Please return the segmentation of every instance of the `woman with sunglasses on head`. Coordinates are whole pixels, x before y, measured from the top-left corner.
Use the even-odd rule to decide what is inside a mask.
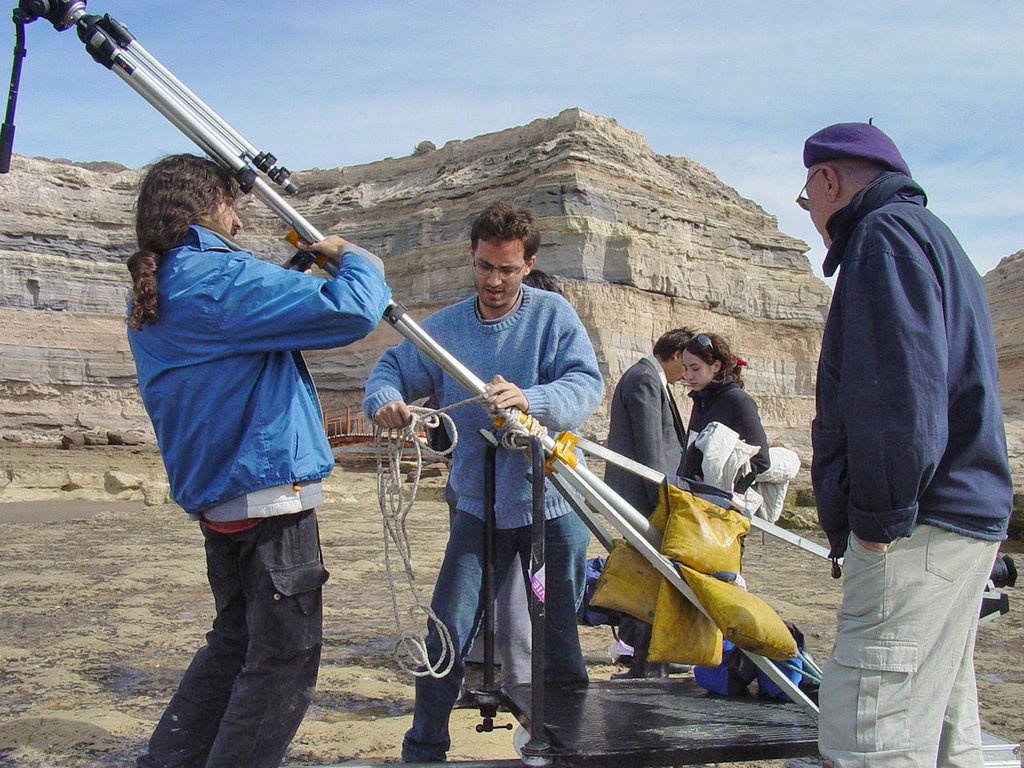
[[[683,379],[689,387],[693,404],[688,424],[687,445],[682,471],[684,477],[702,479],[703,453],[694,443],[698,435],[712,422],[719,422],[736,432],[741,440],[760,449],[750,460],[750,472],[735,478],[733,490],[742,493],[770,466],[768,441],[759,417],[756,402],[744,391],[741,370],[747,364],[730,351],[727,340],[716,334],[702,333],[693,337],[685,346],[681,355],[681,361],[684,367]]]

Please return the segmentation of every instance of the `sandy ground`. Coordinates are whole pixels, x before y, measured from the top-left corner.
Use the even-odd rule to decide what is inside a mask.
[[[88,448],[75,451],[5,446],[0,453],[0,766],[76,767],[132,765],[211,620],[213,605],[205,579],[201,534],[178,507],[170,504],[142,505],[161,494],[162,469],[156,452],[145,448]],[[287,765],[326,765],[351,760],[398,760],[401,737],[409,724],[414,687],[392,655],[395,631],[384,564],[381,525],[372,470],[338,468],[328,484],[328,499],[320,516],[325,560],[332,575],[325,589],[325,645],[318,691],[287,757]],[[810,652],[824,660],[832,640],[835,607],[841,590],[822,561],[757,532],[749,536],[743,563],[749,586],[805,631]],[[976,658],[983,726],[1017,742],[1024,740],[1024,606],[1020,587],[1010,590],[1012,613],[980,627]],[[410,523],[421,596],[428,599],[446,538],[447,512],[440,500],[440,477],[426,482]],[[462,709],[453,716],[453,759],[513,757],[510,731],[476,734],[477,712]],[[581,628],[591,676],[606,679],[613,671],[609,628]],[[766,761],[748,765],[781,766],[786,763]]]

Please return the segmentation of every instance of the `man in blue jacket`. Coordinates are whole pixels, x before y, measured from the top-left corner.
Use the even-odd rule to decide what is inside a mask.
[[[336,278],[325,280],[259,260],[231,242],[242,226],[234,209],[238,188],[230,173],[210,160],[181,154],[157,162],[143,180],[137,205],[136,227],[139,250],[127,260],[133,283],[127,330],[143,401],[152,421],[174,499],[200,524],[205,540],[208,575],[217,611],[213,626],[187,670],[137,765],[144,768],[188,766],[270,768],[279,764],[311,700],[318,673],[322,626],[321,586],[329,576],[322,563],[314,508],[322,502],[320,482],[334,466],[314,386],[299,350],[341,347],[369,334],[382,316],[390,297],[379,258],[333,235],[310,249],[341,260]]]
[[[451,354],[487,384],[488,406],[498,410],[515,407],[555,431],[574,429],[594,411],[602,396],[602,381],[588,333],[571,306],[561,295],[522,285],[523,277],[532,269],[541,239],[534,213],[518,205],[498,203],[481,212],[471,229],[469,255],[476,295],[437,312],[424,320],[423,328]],[[446,677],[417,676],[414,721],[404,740],[402,754],[406,762],[443,761],[450,746],[448,721],[462,685],[464,662],[481,618],[484,493],[483,457],[486,444],[479,431],[493,429],[492,417],[480,404],[470,403],[452,411],[459,438],[453,454],[450,483],[458,505],[430,607],[451,635],[455,663]],[[588,529],[549,483],[545,495],[545,679],[551,681],[586,681],[587,675],[577,633],[576,609],[583,596]],[[470,393],[422,352],[406,341],[384,353],[368,378],[363,406],[366,415],[382,427],[401,428],[411,423],[407,403],[436,394],[442,408],[470,397]],[[529,564],[531,545],[531,486],[526,477],[531,465],[521,451],[501,450],[497,454],[495,574],[502,581],[515,554]],[[429,661],[436,665],[443,647],[436,624],[431,621],[427,638]]]
[[[926,197],[894,143],[873,124],[847,123],[829,126],[808,138],[804,147],[806,197],[798,197],[828,248],[823,270],[827,277],[839,270],[818,364],[812,472],[820,522],[829,539],[833,558],[844,556],[844,587],[836,639],[820,691],[819,747],[834,766],[982,766],[973,656],[980,597],[1008,523],[1012,494],[999,394],[994,340],[983,283],[950,230],[926,208]]]

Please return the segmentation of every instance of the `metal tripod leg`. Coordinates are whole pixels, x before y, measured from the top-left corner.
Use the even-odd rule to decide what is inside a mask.
[[[496,445],[489,433],[481,431],[487,440],[484,459],[484,529],[482,594],[484,623],[482,633],[484,645],[484,679],[482,688],[474,693],[475,702],[479,709],[482,720],[476,727],[477,732],[490,732],[495,730],[494,720],[500,701],[500,692],[495,682],[494,636],[495,632],[495,572],[494,565]]]
[[[550,746],[545,739],[545,649],[546,593],[544,578],[546,558],[545,545],[545,453],[540,439],[532,436],[529,440],[529,452],[532,464],[532,524],[531,528],[532,540],[529,570],[529,583],[532,642],[531,671],[531,718],[530,739],[521,751],[524,764],[536,766],[547,764]]]

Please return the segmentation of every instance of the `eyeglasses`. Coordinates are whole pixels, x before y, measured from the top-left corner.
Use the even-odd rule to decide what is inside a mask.
[[[707,349],[713,349],[713,344],[709,336],[705,334],[700,334],[695,337],[695,340],[702,350]]]
[[[501,280],[505,280],[510,279],[518,275],[526,267],[526,261],[518,267],[507,266],[497,267],[485,261],[473,259],[472,263],[475,270],[480,276],[485,277],[490,276],[492,272],[496,272]]]
[[[809,211],[810,202],[808,197],[804,194],[810,182],[823,168],[820,167],[812,173],[807,179],[804,186],[801,189],[795,201],[798,206],[805,211]]]

